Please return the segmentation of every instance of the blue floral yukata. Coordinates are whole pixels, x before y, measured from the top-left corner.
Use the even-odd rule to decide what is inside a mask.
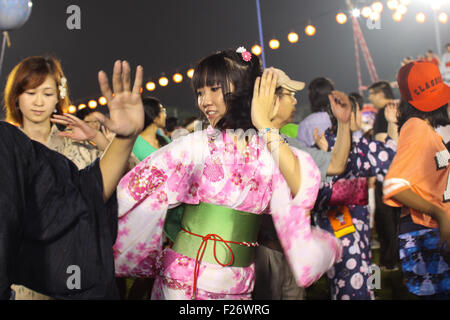
[[[345,203],[351,216],[355,231],[339,237],[343,245],[343,255],[342,260],[334,265],[327,273],[329,281],[331,296],[332,300],[374,300],[374,294],[371,282],[369,278],[372,274],[370,269],[372,256],[370,244],[369,211],[366,201],[366,205],[356,205],[352,203]],[[329,217],[329,212],[337,207],[331,207],[329,203],[332,193],[332,185],[338,181],[344,179],[366,178],[376,176],[378,180],[383,179],[396,152],[396,143],[388,137],[385,143],[369,140],[354,133],[346,170],[343,174],[333,177],[332,183],[326,183],[321,186],[314,210],[315,222],[319,227],[328,231],[334,233]],[[336,137],[329,129],[324,133],[329,145],[330,152],[335,144]]]

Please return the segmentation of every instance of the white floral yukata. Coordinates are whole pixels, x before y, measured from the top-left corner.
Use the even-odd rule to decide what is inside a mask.
[[[299,286],[306,287],[318,280],[341,256],[342,249],[339,241],[328,232],[311,227],[309,212],[316,199],[321,175],[310,155],[292,147],[301,167],[301,186],[296,196],[292,198],[290,190],[274,161],[263,139],[254,134],[244,151],[238,151],[231,135],[222,132],[214,138],[214,128],[210,128],[182,137],[153,153],[123,177],[116,190],[119,207],[119,230],[114,248],[116,277],[156,277],[151,299],[191,299],[195,259],[180,254],[169,248],[164,249],[162,245],[163,226],[167,210],[182,203],[195,204],[202,202],[228,207],[256,214],[272,213],[280,240]],[[218,264],[201,262],[196,294],[196,299],[250,299],[254,281],[254,263],[247,267],[223,267]]]

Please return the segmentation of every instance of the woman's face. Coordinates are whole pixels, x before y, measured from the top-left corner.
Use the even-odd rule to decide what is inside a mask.
[[[83,120],[92,128],[99,131],[100,129],[100,123],[95,117],[93,113],[89,113],[86,117],[85,116]]]
[[[211,126],[214,127],[219,121],[226,113],[227,109],[224,99],[221,85],[214,85],[212,86],[205,86],[202,88],[197,89],[197,93],[198,105],[200,109],[206,116]]]
[[[156,117],[154,122],[158,127],[159,128],[165,128],[166,124],[166,110],[160,103],[160,112],[157,117]]]
[[[18,103],[22,116],[23,125],[30,123],[39,123],[48,122],[58,102],[56,82],[53,77],[49,75],[41,85],[35,88],[29,89],[22,93],[18,98]]]

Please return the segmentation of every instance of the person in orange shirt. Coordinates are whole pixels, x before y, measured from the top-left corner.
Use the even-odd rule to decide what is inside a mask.
[[[435,130],[439,127],[446,127],[450,122],[447,109],[450,98],[450,87],[445,84],[437,66],[430,62],[416,61],[407,64],[399,70],[397,78],[402,99],[398,112],[398,124],[400,132],[397,152],[386,176],[383,186],[384,202],[388,205],[402,208],[399,237],[400,256],[403,272],[408,290],[417,296],[435,299],[449,299],[450,283],[450,157],[448,140]]]

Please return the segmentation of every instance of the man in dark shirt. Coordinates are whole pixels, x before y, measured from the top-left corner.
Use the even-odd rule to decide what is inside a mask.
[[[398,240],[397,236],[400,216],[400,209],[385,205],[382,199],[383,194],[382,181],[377,180],[375,184],[375,201],[376,205],[374,217],[375,225],[376,230],[380,244],[380,265],[389,270],[395,270],[399,259],[398,254]],[[384,142],[387,136],[387,121],[385,117],[384,108],[391,103],[395,103],[393,91],[388,81],[380,81],[372,84],[369,88],[369,99],[373,105],[378,111],[373,128],[374,139],[378,141]]]
[[[393,102],[394,96],[392,89],[388,81],[381,81],[373,84],[369,87],[369,100],[378,111],[374,124],[373,129],[374,133],[374,137],[376,140],[384,142],[387,135],[387,122],[383,112],[386,105]]]

